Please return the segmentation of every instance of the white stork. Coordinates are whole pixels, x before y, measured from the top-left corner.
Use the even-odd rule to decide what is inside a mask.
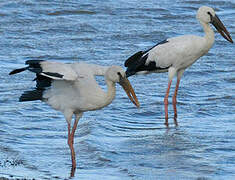
[[[179,85],[181,77],[185,70],[187,68],[193,64],[199,58],[207,53],[212,46],[214,42],[214,32],[209,23],[213,24],[219,33],[227,40],[232,43],[234,43],[229,33],[226,29],[213,9],[209,7],[203,6],[198,9],[197,14],[197,18],[204,30],[205,35],[203,37],[199,36],[191,35],[185,35],[177,37],[167,39],[157,44],[151,48],[146,51],[140,51],[136,53],[130,57],[126,60],[125,65],[127,68],[127,72],[126,70],[127,77],[136,74],[159,73],[168,71],[168,87],[165,96],[164,100],[165,110],[165,125],[168,126],[168,98],[172,80],[175,75],[177,76],[177,81],[175,91],[172,99],[174,111],[174,116],[175,124],[178,125],[176,120],[177,116],[176,103],[177,103],[176,98]]]
[[[19,101],[29,101],[40,100],[45,102],[55,109],[62,112],[64,115],[68,125],[68,140],[67,142],[71,151],[72,166],[71,173],[71,177],[73,176],[76,168],[76,163],[75,154],[73,146],[75,131],[79,120],[85,111],[98,110],[110,104],[115,97],[116,89],[115,84],[118,83],[122,86],[130,99],[139,108],[139,102],[130,83],[126,77],[125,72],[120,66],[110,66],[110,67],[91,64],[81,63],[64,64],[64,63],[44,61],[40,60],[30,60],[26,61],[27,67],[16,69],[9,73],[11,75],[27,70],[36,73],[36,88],[33,90],[24,92],[19,99]],[[102,89],[95,80],[95,76],[104,76],[107,84],[107,93]],[[74,124],[71,131],[71,121],[74,114],[75,118]]]

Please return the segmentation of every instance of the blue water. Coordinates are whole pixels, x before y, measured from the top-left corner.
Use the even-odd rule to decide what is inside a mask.
[[[137,51],[147,49],[165,38],[186,34],[193,34],[202,35],[202,30],[194,16],[199,6],[206,5],[213,7],[235,40],[235,1],[230,0],[200,1],[179,0],[174,3],[169,0],[150,1],[125,0],[107,1],[87,1],[72,0],[64,1],[54,0],[50,1],[42,0],[0,0],[0,7],[0,118],[0,176],[12,179],[20,178],[37,179],[69,179],[71,166],[70,153],[67,143],[67,124],[60,112],[55,111],[39,101],[20,103],[18,99],[22,92],[36,85],[32,81],[34,74],[27,72],[14,76],[7,76],[12,69],[22,67],[25,61],[31,59],[52,60],[64,62],[73,62],[82,61],[104,65],[114,64],[123,66],[124,61],[131,55]],[[80,121],[76,133],[74,148],[76,152],[77,168],[74,179],[94,179],[125,180],[176,179],[235,179],[235,48],[217,33],[215,44],[208,54],[199,60],[185,72],[181,82],[178,97],[178,128],[173,123],[173,110],[170,96],[169,113],[170,128],[165,128],[164,123],[164,105],[163,100],[167,84],[167,73],[142,76],[134,76],[129,78],[135,90],[141,104],[141,109],[136,109],[130,102],[122,89],[118,85],[116,98],[111,105],[101,110],[92,112],[86,112]],[[99,77],[98,81],[103,84],[103,79]]]

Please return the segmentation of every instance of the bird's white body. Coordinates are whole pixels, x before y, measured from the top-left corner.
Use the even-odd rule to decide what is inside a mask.
[[[213,40],[210,42],[207,41],[205,37],[196,36],[192,35],[184,35],[186,36],[181,36],[167,39],[168,42],[157,46],[148,52],[148,58],[146,62],[147,66],[151,61],[155,62],[157,67],[165,68],[166,67],[171,67],[177,69],[175,70],[185,69],[191,65],[198,59],[202,56],[207,53],[213,44]]]
[[[63,64],[63,71],[66,79],[68,76],[70,80],[54,80],[50,88],[43,93],[43,98],[45,98],[45,101],[55,109],[61,111],[66,114],[80,113],[81,112],[95,110],[100,109],[107,105],[111,103],[115,96],[115,83],[106,80],[107,86],[108,91],[106,92],[100,87],[95,78],[98,74],[100,76],[104,76],[106,72],[109,67],[94,65],[83,63],[75,63],[71,64]],[[59,67],[60,63],[53,63],[54,70],[49,72],[55,72],[55,67]],[[60,72],[58,69],[56,72]],[[66,70],[64,69],[66,65]]]

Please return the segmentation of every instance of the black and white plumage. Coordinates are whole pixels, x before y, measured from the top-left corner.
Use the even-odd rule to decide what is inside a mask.
[[[177,124],[176,117],[177,117],[176,104],[176,98],[179,85],[181,77],[185,70],[187,68],[193,64],[199,58],[207,53],[214,43],[214,32],[211,28],[209,24],[213,24],[219,33],[227,40],[232,43],[234,43],[229,33],[212,8],[203,6],[198,9],[197,18],[202,26],[205,33],[204,37],[192,35],[185,35],[177,37],[167,39],[159,43],[146,51],[140,51],[136,53],[130,57],[125,61],[126,71],[127,77],[137,74],[157,73],[164,72],[168,72],[168,86],[164,100],[165,108],[165,123],[168,127],[168,98],[171,84],[172,80],[175,75],[177,76],[177,82],[174,94],[173,99],[174,114],[175,124]]]
[[[157,44],[149,49],[145,51],[140,51],[128,58],[125,62],[125,67],[129,67],[128,68],[126,72],[127,77],[137,74],[147,74],[153,72],[167,72],[169,67],[161,66],[161,65],[159,66],[157,65],[155,60],[151,61],[149,59],[149,53],[159,45],[169,42],[166,40],[163,41]]]
[[[12,75],[27,70],[36,73],[36,88],[32,90],[24,92],[19,99],[19,101],[29,101],[40,100],[45,102],[55,109],[63,113],[68,124],[68,142],[71,152],[72,165],[71,176],[73,176],[76,168],[75,152],[74,151],[73,144],[75,131],[79,120],[85,111],[90,111],[100,109],[110,104],[115,97],[116,88],[115,84],[119,83],[123,88],[132,102],[139,108],[139,102],[130,83],[126,77],[125,71],[119,66],[101,66],[93,64],[79,63],[66,64],[62,63],[38,60],[30,60],[26,62],[27,67],[14,70],[8,74]],[[107,93],[100,87],[96,81],[95,76],[104,76],[106,81],[107,89]],[[74,114],[75,116],[75,120],[71,132],[71,121]]]

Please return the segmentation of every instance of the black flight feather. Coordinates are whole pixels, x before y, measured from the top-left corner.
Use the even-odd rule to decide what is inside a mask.
[[[43,92],[43,90],[42,90],[34,89],[36,90],[29,91],[25,91],[21,96],[19,99],[20,102],[27,101],[29,101],[42,100]]]
[[[36,81],[36,88],[32,90],[24,92],[19,99],[20,102],[24,101],[28,101],[43,100],[43,92],[51,86],[52,79],[48,77],[39,74],[43,71],[40,63],[44,60],[29,60],[24,64],[28,65],[28,67],[20,68],[21,69],[16,69],[9,73],[10,75],[22,72],[23,71],[28,70],[33,72],[36,73],[36,78],[33,80]],[[46,75],[62,78],[64,76],[58,73],[45,72]]]
[[[9,75],[11,75],[19,73],[28,69],[28,67],[26,67],[22,68],[16,69],[10,72]]]
[[[24,63],[29,65],[29,71],[31,71],[35,73],[41,73],[42,72],[42,68],[40,63],[44,61],[45,60],[29,60]]]
[[[140,51],[136,53],[130,57],[126,60],[124,65],[126,66],[124,67],[127,67],[131,65],[133,63],[135,63],[135,61],[141,58],[144,53],[143,51]]]
[[[163,67],[165,68],[157,67],[155,62],[151,62],[147,65],[146,66],[146,61],[148,58],[148,52],[157,46],[161,44],[167,43],[169,41],[165,40],[161,42],[155,45],[149,49],[145,51],[140,51],[136,53],[130,57],[126,60],[124,65],[125,65],[126,68],[127,66],[126,75],[128,77],[132,75],[136,74],[136,72],[143,71],[149,71],[160,70],[167,69],[170,67]]]
[[[36,88],[30,91],[25,91],[21,96],[19,99],[20,102],[24,101],[28,101],[43,100],[43,92],[51,86],[52,79],[38,74],[36,74],[36,78],[34,79],[36,82]]]

